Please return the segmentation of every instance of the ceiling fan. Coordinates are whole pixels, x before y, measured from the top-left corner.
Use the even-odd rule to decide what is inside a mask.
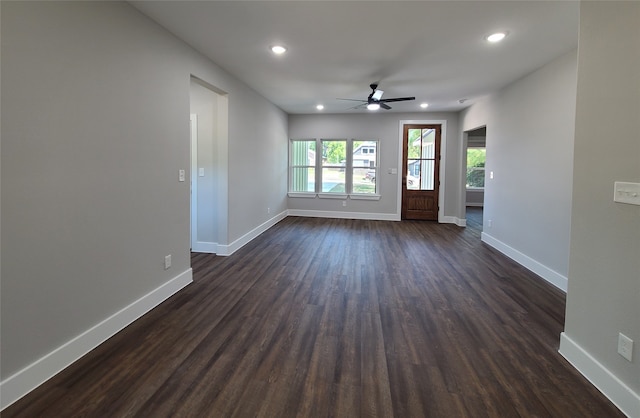
[[[351,99],[344,99],[338,98],[338,100],[358,101],[362,103],[354,107],[353,109],[366,107],[370,110],[377,110],[381,108],[388,110],[392,108],[386,103],[393,102],[406,101],[415,100],[415,97],[406,97],[396,98],[382,99],[383,91],[377,89],[378,85],[379,84],[373,83],[369,85],[373,92],[368,96],[367,100]]]

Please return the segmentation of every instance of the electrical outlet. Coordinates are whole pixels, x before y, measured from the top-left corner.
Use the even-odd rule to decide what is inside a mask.
[[[631,362],[632,360],[633,344],[633,340],[621,333],[619,333],[618,344],[618,353],[627,360]]]
[[[185,180],[185,171],[184,169],[180,169],[179,172],[179,182],[184,182]]]
[[[267,214],[270,214],[270,209],[268,206],[267,210]]]
[[[347,206],[347,202],[345,201],[343,201],[342,204],[343,207],[346,207]]]
[[[165,256],[164,261],[164,269],[166,270],[170,268],[171,266],[171,254]]]
[[[488,228],[491,228],[492,226],[492,220],[488,220],[487,223]]]

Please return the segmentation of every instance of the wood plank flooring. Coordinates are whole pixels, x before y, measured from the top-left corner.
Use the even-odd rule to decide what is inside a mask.
[[[557,353],[565,306],[564,294],[480,241],[481,210],[472,209],[468,228],[417,221],[392,222],[288,217],[230,257],[193,254],[194,283],[177,294],[2,413],[2,417],[392,417],[616,417],[624,416]]]

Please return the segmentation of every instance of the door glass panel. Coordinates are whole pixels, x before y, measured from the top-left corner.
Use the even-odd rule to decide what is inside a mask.
[[[430,129],[408,129],[407,142],[407,174],[406,189],[431,191],[435,190],[436,144],[436,129],[428,128]]]
[[[421,171],[422,175],[420,181],[420,190],[434,190],[434,166],[435,160],[421,160]]]
[[[408,135],[407,158],[420,158],[421,152],[421,129],[409,129]]]
[[[406,188],[410,190],[419,190],[420,174],[421,169],[420,164],[420,160],[409,160],[408,163],[407,175]]]
[[[431,159],[435,157],[435,129],[422,129],[422,158]]]

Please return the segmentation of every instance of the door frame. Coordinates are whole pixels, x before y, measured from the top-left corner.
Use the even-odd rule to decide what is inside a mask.
[[[197,208],[198,202],[197,181],[198,153],[197,149],[198,137],[198,131],[197,114],[190,113],[190,220],[190,242],[191,250],[197,249],[198,245],[197,233],[198,229],[197,224]]]
[[[440,183],[438,195],[439,204],[438,213],[438,223],[448,222],[444,215],[444,202],[446,180],[445,175],[446,170],[447,130],[447,120],[399,120],[398,146],[398,167],[397,171],[398,175],[397,184],[397,205],[396,212],[397,220],[401,220],[402,202],[402,171],[404,157],[403,152],[403,133],[405,125],[421,124],[428,125],[441,125],[440,159],[439,174]]]

